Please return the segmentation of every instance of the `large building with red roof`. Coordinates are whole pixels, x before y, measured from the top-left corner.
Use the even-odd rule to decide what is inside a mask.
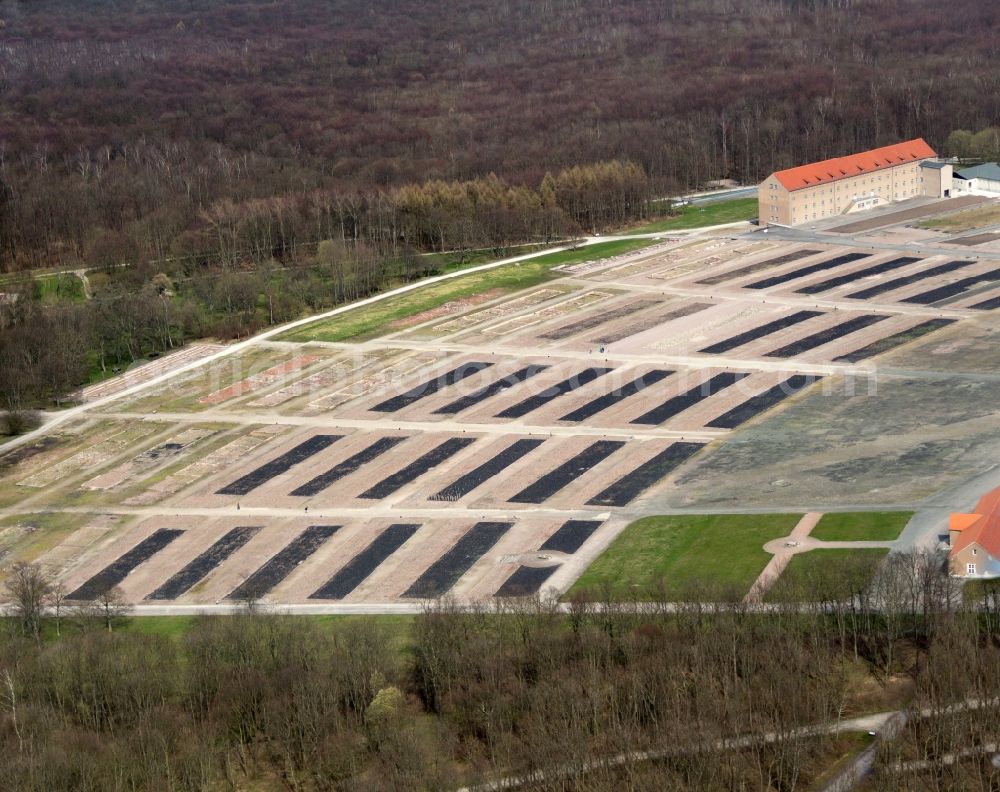
[[[949,569],[951,574],[962,577],[1000,577],[1000,486],[982,497],[976,506],[974,513],[950,515],[949,528],[950,549],[949,554]]]
[[[798,225],[917,197],[924,194],[921,165],[937,156],[934,150],[921,138],[868,151],[800,166],[776,172],[763,181],[758,188],[760,225]]]

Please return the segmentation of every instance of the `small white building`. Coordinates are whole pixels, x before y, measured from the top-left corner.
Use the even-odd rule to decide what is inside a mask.
[[[954,173],[953,183],[954,191],[965,194],[978,195],[989,197],[1000,197],[1000,164],[994,163],[985,163],[980,165],[963,169]]]

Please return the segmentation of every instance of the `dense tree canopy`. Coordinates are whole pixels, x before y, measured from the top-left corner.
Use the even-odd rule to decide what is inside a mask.
[[[333,190],[343,199],[413,183],[466,181],[494,174],[509,183],[538,189],[546,172],[611,160],[632,161],[664,190],[725,176],[752,181],[780,166],[919,135],[941,147],[954,129],[980,130],[997,122],[1000,74],[995,67],[999,8],[976,0],[808,0],[565,1],[473,0],[444,4],[429,0],[250,2],[132,0],[1,0],[0,45],[0,266],[6,268],[123,256],[165,257],[178,247],[202,246],[214,213],[251,201],[294,201],[317,190]]]

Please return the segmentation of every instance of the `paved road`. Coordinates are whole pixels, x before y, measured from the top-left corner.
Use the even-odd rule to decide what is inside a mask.
[[[656,199],[661,202],[670,201],[674,203],[705,204],[747,197],[756,196],[758,189],[756,185],[725,189],[704,191],[678,196]]]
[[[980,372],[957,372],[881,367],[862,361],[858,363],[813,363],[794,358],[763,358],[729,357],[717,354],[674,355],[661,353],[626,353],[610,349],[604,356],[592,355],[595,363],[605,359],[616,362],[648,362],[692,368],[731,368],[765,372],[786,372],[791,371],[823,375],[846,374],[877,378],[883,377],[952,380],[957,379],[987,382],[1000,382],[1000,373]],[[388,338],[352,344],[329,342],[311,342],[316,345],[354,351],[372,351],[386,349],[441,351],[479,355],[490,355],[499,351],[504,353],[578,361],[585,359],[580,351],[554,348],[537,349],[532,347],[514,348],[444,341]]]
[[[993,767],[1000,768],[1000,743],[985,743],[981,745],[953,752],[942,754],[936,761],[926,760],[916,760],[896,763],[891,767],[897,773],[929,770],[943,765],[948,766],[967,758],[984,754],[995,754],[992,760]]]
[[[656,427],[644,428],[638,431],[627,428],[527,424],[521,421],[493,424],[476,424],[459,420],[417,421],[390,418],[354,419],[330,415],[308,416],[271,413],[237,413],[221,411],[203,411],[190,413],[158,412],[154,414],[123,412],[102,413],[102,417],[135,421],[162,421],[201,424],[208,422],[217,422],[241,425],[278,424],[326,428],[350,428],[380,431],[404,430],[432,432],[465,432],[483,434],[509,435],[514,433],[528,435],[577,437],[581,436],[663,438],[710,441],[729,434],[729,430],[721,429],[673,430]]]
[[[304,514],[303,510],[288,508],[242,506],[238,511],[234,505],[219,508],[160,505],[149,506],[96,505],[92,506],[62,506],[57,511],[78,514],[121,514],[148,517],[163,515],[219,518],[232,515],[287,517],[298,517]],[[631,510],[617,510],[617,514],[627,520],[648,514],[667,515],[770,514],[800,514],[806,511],[843,512],[876,512],[890,510],[915,510],[921,505],[914,503],[883,503],[879,504],[843,504],[834,510],[827,506],[770,504],[765,507],[726,507],[658,509],[651,513],[641,509]],[[459,511],[449,511],[446,507],[424,508],[409,508],[375,505],[360,507],[315,507],[311,505],[308,515],[344,519],[352,517],[383,514],[419,518],[459,516]],[[501,519],[515,517],[570,518],[607,519],[607,514],[595,514],[594,510],[534,507],[518,509],[469,509],[468,514],[492,516]],[[0,510],[0,516],[13,516],[26,513],[22,503]],[[901,537],[895,546],[907,545],[905,537]]]
[[[756,185],[754,186],[737,188],[721,192],[717,192],[695,195],[683,199],[692,204],[708,204],[716,202],[749,197],[756,197],[758,189]]]
[[[607,519],[607,513],[599,514],[593,510],[535,507],[517,509],[487,508],[409,507],[376,504],[356,507],[317,506],[305,500],[309,508],[271,507],[241,505],[238,510],[236,505],[220,507],[150,506],[105,505],[97,506],[63,506],[58,508],[59,513],[139,516],[145,518],[159,516],[220,518],[233,516],[254,517],[294,518],[305,516],[338,519],[373,519],[389,517],[412,521],[429,518],[467,520],[471,514],[480,519],[508,520],[517,518],[534,517],[555,520],[566,518]],[[16,508],[10,514],[25,514],[23,510]]]

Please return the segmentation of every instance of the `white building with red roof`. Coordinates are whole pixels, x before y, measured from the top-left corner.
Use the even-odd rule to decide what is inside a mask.
[[[759,220],[761,225],[797,225],[918,197],[930,193],[925,191],[921,164],[934,160],[936,153],[922,138],[912,140],[859,153],[794,167],[771,174],[758,186]]]
[[[950,549],[949,554],[949,570],[952,575],[963,577],[1000,577],[1000,486],[980,498],[973,513],[950,515],[949,526]]]

